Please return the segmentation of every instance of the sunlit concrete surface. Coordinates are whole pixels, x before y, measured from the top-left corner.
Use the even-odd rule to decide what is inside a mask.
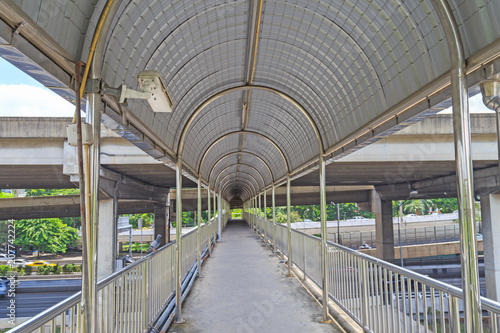
[[[263,332],[339,332],[334,324],[321,324],[322,308],[304,288],[295,277],[287,277],[286,265],[280,262],[249,227],[245,222],[237,222],[229,222],[223,234],[223,242],[218,244],[213,253],[213,258],[208,260],[185,301],[182,316],[186,323],[171,326],[170,332],[231,332],[240,333]]]

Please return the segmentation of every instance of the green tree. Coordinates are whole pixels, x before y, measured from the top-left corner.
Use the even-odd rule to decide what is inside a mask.
[[[66,195],[78,195],[79,193],[79,189],[77,188],[71,188],[67,189],[26,189],[26,196],[31,197],[45,196]]]
[[[59,219],[55,218],[49,218],[45,219],[37,219],[21,220],[15,221],[16,233],[16,237],[15,244],[19,247],[25,249],[29,248],[38,250],[38,255],[42,252],[49,252],[53,253],[60,252],[66,252],[67,246],[74,246],[79,237],[76,229],[68,226]]]
[[[12,198],[13,196],[13,194],[12,193],[8,193],[1,191],[0,192],[0,198]]]
[[[8,221],[0,221],[0,244],[6,244],[8,241]]]
[[[435,209],[436,206],[432,200],[426,199],[419,199],[415,200],[406,200],[403,204],[403,213],[406,214],[410,214],[425,215],[426,211],[428,213],[430,209]]]
[[[143,218],[143,228],[149,228],[153,225],[154,221],[154,215],[150,213],[144,213],[142,214],[129,214],[129,222],[132,226],[133,229],[138,229],[138,222],[139,218]]]

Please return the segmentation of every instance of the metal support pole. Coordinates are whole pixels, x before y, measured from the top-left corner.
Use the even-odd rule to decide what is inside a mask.
[[[201,233],[200,235],[201,227],[201,223],[202,217],[201,210],[202,206],[201,189],[201,176],[199,176],[198,181],[198,192],[197,211],[198,209],[197,216],[197,247],[198,251],[197,255],[197,259],[198,275],[200,274],[201,270]]]
[[[261,219],[262,215],[262,210],[261,199],[261,195],[259,192],[258,199],[258,215]]]
[[[287,174],[287,226],[288,230],[287,235],[287,248],[288,254],[287,252],[288,260],[288,276],[293,276],[291,269],[292,257],[291,235],[291,208],[290,181],[290,176],[291,175]]]
[[[212,220],[211,219],[211,206],[210,193],[210,189],[208,186],[207,190],[208,206],[208,221]]]
[[[451,87],[454,133],[455,152],[458,195],[460,235],[462,278],[464,305],[464,332],[482,333],[482,323],[478,268],[475,223],[473,180],[471,149],[470,117],[468,106],[468,101],[465,59],[460,33],[451,8],[446,0],[435,0],[432,1],[446,36],[451,62]]]
[[[216,214],[216,194],[214,190],[213,197],[213,208],[214,222],[216,225],[217,221],[215,220]],[[217,239],[217,233],[216,228],[213,228],[214,244]]]
[[[86,206],[89,213],[87,216],[87,222],[84,228],[86,242],[83,246],[83,265],[82,292],[84,296],[82,307],[85,332],[92,333],[96,332],[97,316],[97,255],[98,219],[99,176],[100,170],[100,135],[101,99],[99,93],[89,93],[87,96],[87,104],[86,121],[92,125],[93,138],[93,142],[88,151],[87,167],[88,179],[87,186],[88,190],[89,201]],[[100,73],[94,73],[94,61],[91,66],[91,76],[100,76]]]
[[[264,236],[266,237],[264,237],[266,245],[267,245],[267,239],[268,241],[267,232],[268,232],[267,229],[268,229],[267,226],[268,225],[267,220],[267,207],[266,190],[264,190],[263,197],[264,205],[264,209],[263,213],[264,217],[264,230],[265,228]]]
[[[321,223],[321,238],[322,280],[322,285],[323,289],[322,293],[323,311],[323,317],[322,319],[324,323],[330,322],[328,315],[328,275],[327,240],[327,227],[326,214],[327,216],[326,208],[326,184],[325,165],[324,158],[322,154],[320,154],[319,159],[320,192],[320,201]]]
[[[340,235],[340,208],[339,203],[336,204],[337,212],[337,244],[341,244]]]
[[[221,193],[219,189],[218,200],[218,236],[218,241],[222,241],[221,230],[222,217],[221,214],[222,213],[221,208]]]
[[[276,252],[276,224],[275,205],[275,186],[273,183],[272,190],[272,210],[273,228],[273,250],[275,254]]]
[[[399,211],[400,215],[400,217],[398,227],[398,233],[400,252],[400,259],[401,267],[404,267],[403,256],[402,246],[401,239],[401,225],[403,221],[403,201],[400,201]]]
[[[179,156],[177,161],[176,176],[176,247],[177,253],[175,286],[176,284],[176,306],[175,321],[178,323],[182,323],[183,321],[181,317],[182,313],[182,305],[181,288],[182,280],[181,282],[182,256],[182,247],[181,249],[182,241],[182,160]]]
[[[207,195],[208,213],[208,217],[207,224],[209,233],[208,242],[208,246],[209,256],[212,257],[212,251],[211,247],[212,241],[212,226],[210,223],[211,218],[210,213],[211,215],[210,198],[210,189],[211,188],[207,187]]]

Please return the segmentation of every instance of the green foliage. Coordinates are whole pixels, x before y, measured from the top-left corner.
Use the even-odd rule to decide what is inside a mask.
[[[24,269],[27,275],[31,275],[33,271],[33,267],[31,266],[25,266]]]
[[[153,225],[154,221],[154,215],[150,213],[145,213],[141,214],[137,214],[121,215],[124,216],[129,216],[129,221],[132,226],[133,229],[138,229],[138,222],[139,218],[143,218],[143,228],[149,228]]]
[[[52,267],[52,272],[55,274],[62,274],[63,270],[63,267],[58,264],[55,264],[57,265]]]
[[[305,206],[291,206],[291,222],[299,222],[305,219],[309,219],[313,221],[320,221],[321,215],[320,205],[309,205]],[[340,215],[341,220],[344,219],[350,219],[356,216],[362,216],[366,218],[373,218],[374,216],[371,212],[367,212],[360,209],[353,203],[345,203],[339,205]],[[276,207],[276,219],[278,223],[286,223],[286,207]],[[327,220],[332,221],[337,220],[337,209],[336,205],[329,204],[327,207]],[[272,209],[267,206],[267,218],[272,220]]]
[[[1,276],[5,276],[6,275],[9,270],[10,272],[10,266],[6,265],[0,265],[0,274]]]
[[[72,271],[77,272],[82,272],[82,265],[75,264],[74,266],[74,270]]]
[[[51,270],[51,268],[49,267],[42,266],[38,266],[36,269],[37,276],[38,275],[49,275],[49,274]]]
[[[8,241],[8,226],[9,222],[7,221],[0,221],[0,244],[6,244]]]
[[[22,269],[21,267],[18,271],[18,275],[20,276],[22,276],[26,275],[26,272],[23,266]]]
[[[75,244],[79,237],[76,229],[68,226],[59,219],[55,218],[49,218],[47,219],[37,219],[21,220],[15,221],[16,233],[16,245],[24,249],[28,249],[29,248],[38,250],[38,252],[50,252],[52,253],[61,252],[65,253],[68,246],[77,246]]]
[[[11,193],[7,193],[0,191],[0,198],[12,198],[13,196],[13,194]]]
[[[63,266],[62,269],[64,273],[69,273],[74,272],[74,268],[75,269],[73,264],[67,264]]]
[[[71,188],[69,189],[27,189],[26,192],[26,196],[31,197],[47,196],[64,195],[78,195],[79,193],[79,189],[77,188]]]
[[[242,218],[242,209],[233,209],[231,212],[231,218]],[[269,212],[269,209],[268,210]]]
[[[276,209],[276,222],[279,223],[287,223],[287,221],[286,206],[283,210],[283,207],[278,208],[280,209]],[[291,212],[290,216],[292,224],[294,222],[298,222],[302,220],[299,214],[295,211],[291,211]]]

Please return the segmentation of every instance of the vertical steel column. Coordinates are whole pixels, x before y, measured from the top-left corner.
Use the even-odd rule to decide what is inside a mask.
[[[257,213],[256,196],[252,199],[253,203],[253,227],[255,231],[256,229],[256,215]]]
[[[340,244],[341,244],[340,235],[340,210],[339,203],[336,204],[337,214],[337,243]]]
[[[320,192],[320,201],[321,223],[321,240],[322,282],[323,291],[322,295],[323,309],[323,322],[325,323],[330,322],[328,315],[328,274],[327,251],[327,240],[326,201],[326,184],[325,165],[324,158],[322,154],[320,154],[319,159]]]
[[[211,209],[210,192],[210,187],[207,187],[207,193],[208,203],[207,201],[208,205],[208,221],[212,220],[211,219]]]
[[[261,195],[259,192],[258,199],[258,216],[261,217],[262,217],[262,210],[261,199]]]
[[[221,206],[221,192],[219,189],[218,200],[218,223],[218,241],[222,241],[221,230],[222,217],[221,214],[222,213]]]
[[[212,227],[210,223],[211,218],[210,195],[210,188],[211,187],[207,186],[207,194],[208,216],[207,225],[209,234],[208,241],[208,246],[209,256],[212,257],[212,251],[211,247],[212,239]]]
[[[87,104],[86,121],[92,125],[93,142],[89,149],[86,171],[89,175],[87,185],[89,199],[87,211],[89,212],[84,230],[86,236],[83,251],[83,265],[82,290],[83,300],[82,305],[84,325],[85,332],[90,333],[96,332],[97,316],[97,248],[98,226],[98,210],[100,159],[100,136],[101,98],[99,93],[87,93]],[[91,74],[92,78],[97,78],[101,75],[93,70],[96,66],[94,61],[91,66]]]
[[[293,277],[291,269],[292,257],[291,235],[291,204],[290,183],[290,176],[291,175],[287,174],[287,226],[288,230],[287,237],[287,246],[288,254],[287,252],[288,260],[288,275]]]
[[[214,188],[213,197],[213,210],[214,220],[214,224],[218,223],[217,222],[215,219],[216,215],[216,195],[215,190]],[[216,242],[217,238],[217,233],[216,228],[213,228],[214,243]]]
[[[198,179],[198,190],[197,197],[198,195],[197,208],[198,213],[197,220],[197,247],[198,251],[197,255],[197,259],[198,275],[200,274],[201,270],[201,235],[200,233],[202,216],[201,215],[201,209],[202,205],[201,198],[201,176],[199,176]]]
[[[464,299],[464,324],[465,332],[471,332],[478,333],[482,332],[482,324],[476,240],[473,181],[471,150],[470,115],[469,116],[465,59],[461,37],[453,13],[446,0],[434,0],[432,2],[440,19],[440,23],[445,33],[451,60],[451,86],[456,167],[458,193],[460,236],[462,271],[462,280]]]
[[[273,183],[272,188],[272,210],[273,228],[273,250],[275,254],[276,252],[276,225],[275,206],[275,186]]]
[[[268,233],[267,228],[268,223],[267,222],[267,206],[266,191],[265,188],[263,193],[264,209],[264,213],[263,211],[264,217],[264,228],[265,230],[264,235],[265,233],[264,237],[266,245],[267,245],[268,238],[267,233]]]
[[[183,322],[181,317],[182,313],[182,307],[181,286],[182,282],[181,280],[182,258],[182,250],[181,246],[182,240],[182,160],[179,155],[177,162],[176,175],[176,248],[177,252],[176,269],[176,277],[175,281],[176,287],[176,306],[175,321],[179,323]]]

